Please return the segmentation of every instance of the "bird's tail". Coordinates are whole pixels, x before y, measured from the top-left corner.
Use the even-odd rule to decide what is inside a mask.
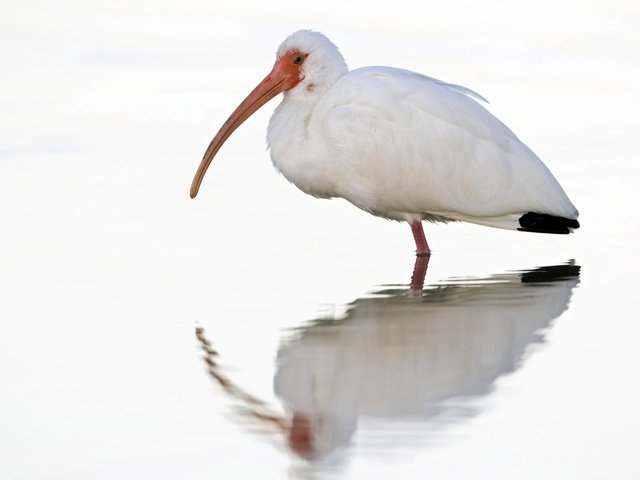
[[[492,217],[478,217],[458,214],[444,213],[438,213],[439,216],[455,221],[461,221],[483,225],[503,229],[552,234],[568,234],[580,227],[578,220],[564,217],[532,212],[523,213]],[[439,221],[437,216],[431,215],[423,218],[428,221]]]
[[[571,219],[563,217],[537,213],[533,212],[528,212],[520,217],[518,221],[520,225],[519,231],[523,231],[558,234],[567,234],[572,233],[573,229],[576,229],[580,227],[579,222],[575,219]]]

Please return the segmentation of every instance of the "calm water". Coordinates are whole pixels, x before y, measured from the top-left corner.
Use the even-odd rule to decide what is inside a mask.
[[[77,5],[60,1],[55,11],[31,1],[5,8],[0,23],[0,106],[0,194],[2,202],[0,336],[0,474],[3,479],[199,478],[316,478],[367,479],[407,478],[638,479],[640,323],[636,319],[639,219],[639,124],[638,7],[631,3],[538,2],[534,12],[509,3],[425,5],[422,10],[379,3],[313,7],[281,3],[274,9],[239,1],[222,9],[210,2],[162,3],[139,1]],[[207,143],[228,114],[272,65],[275,48],[286,34],[308,25],[323,31],[339,45],[351,67],[388,63],[472,87],[492,102],[490,108],[545,160],[581,211],[581,229],[572,236],[533,235],[468,225],[424,226],[433,251],[422,292],[409,290],[414,265],[413,240],[407,226],[370,217],[342,201],[320,201],[301,194],[273,171],[264,148],[264,131],[275,100],[237,131],[215,159],[197,201],[188,199],[190,181]]]

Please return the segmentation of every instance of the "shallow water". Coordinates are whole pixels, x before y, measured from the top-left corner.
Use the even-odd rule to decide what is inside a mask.
[[[536,347],[543,344],[553,321],[567,309],[573,289],[579,284],[580,266],[566,264],[476,279],[464,279],[439,283],[419,293],[401,286],[374,292],[349,304],[343,317],[323,316],[305,323],[284,335],[277,352],[274,392],[285,409],[285,415],[269,412],[268,404],[247,393],[225,374],[221,359],[200,327],[197,332],[211,375],[253,427],[263,426],[282,434],[293,452],[303,458],[315,461],[345,454],[363,418],[365,436],[377,436],[396,430],[393,440],[384,441],[382,453],[425,442],[448,423],[462,422],[482,412],[482,398],[491,394],[498,379],[517,370]],[[367,420],[374,420],[375,428],[367,428]]]
[[[625,479],[640,476],[636,442],[640,432],[636,297],[639,186],[638,49],[634,4],[538,3],[535,13],[510,4],[429,6],[411,16],[374,2],[366,10],[346,5],[339,16],[326,6],[316,11],[235,4],[222,13],[214,3],[189,2],[172,5],[136,1],[80,6],[63,2],[47,13],[33,1],[7,8],[0,20],[0,58],[7,67],[0,79],[0,191],[3,225],[0,241],[0,326],[0,475],[3,479],[198,478],[420,478]],[[274,172],[264,151],[264,131],[275,100],[239,129],[215,159],[196,201],[188,198],[190,181],[207,143],[228,114],[271,66],[275,48],[287,33],[310,24],[330,35],[351,65],[392,64],[472,87],[492,102],[489,107],[544,159],[580,210],[582,229],[570,236],[535,235],[467,225],[424,225],[433,252],[422,292],[410,291],[415,259],[409,227],[369,216],[342,201],[322,201],[303,195]]]

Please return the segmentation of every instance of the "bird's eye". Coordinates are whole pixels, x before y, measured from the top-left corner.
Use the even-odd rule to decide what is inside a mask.
[[[294,60],[294,64],[301,64],[303,60],[304,59],[300,56],[296,56]]]

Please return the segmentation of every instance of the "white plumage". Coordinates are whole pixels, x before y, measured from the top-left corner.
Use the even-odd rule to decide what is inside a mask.
[[[268,128],[268,143],[273,163],[284,176],[306,193],[322,198],[341,197],[362,209],[382,217],[409,222],[422,233],[420,221],[465,221],[496,227],[566,234],[578,225],[578,212],[560,185],[540,159],[501,122],[481,105],[482,97],[467,88],[450,84],[406,70],[387,67],[368,67],[350,71],[338,49],[321,33],[301,30],[287,38],[279,48],[275,68],[233,114],[213,141],[194,180],[192,196],[196,193],[207,166],[221,145],[237,126],[269,99],[282,91],[285,97],[273,114]],[[416,235],[419,253],[428,254],[422,250]]]

